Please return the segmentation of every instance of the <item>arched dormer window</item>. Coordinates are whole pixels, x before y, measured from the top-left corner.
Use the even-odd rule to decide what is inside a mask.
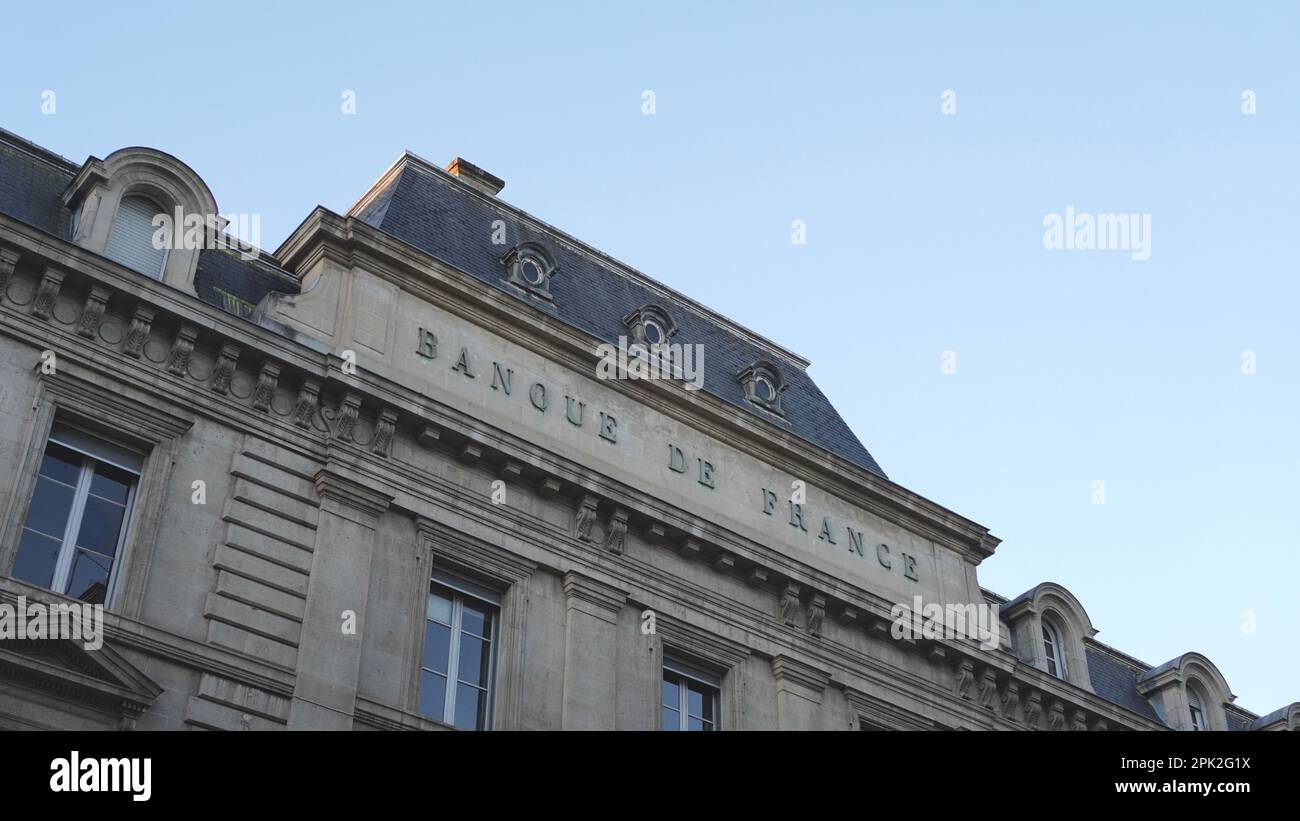
[[[200,253],[214,244],[208,240],[224,235],[228,220],[219,213],[211,191],[194,171],[174,157],[154,149],[135,147],[118,150],[103,160],[91,157],[63,193],[64,205],[73,211],[73,243],[194,296],[194,280]],[[152,224],[155,216],[161,214],[167,218],[165,225],[171,230],[164,248],[154,248],[153,239],[159,227]],[[194,236],[186,231],[193,222],[202,228]]]
[[[633,341],[649,346],[668,344],[670,339],[676,331],[675,324],[665,310],[652,304],[641,307],[624,317],[624,324],[632,332]]]
[[[1201,654],[1189,652],[1143,673],[1136,680],[1136,691],[1150,702],[1161,719],[1174,729],[1192,731],[1220,731],[1230,729],[1225,707],[1235,699],[1222,675],[1210,660]]]
[[[738,373],[737,377],[745,388],[746,399],[751,403],[779,415],[783,415],[781,404],[781,395],[786,389],[780,370],[769,362],[759,361]]]
[[[1087,690],[1093,690],[1086,643],[1096,633],[1086,612],[1073,594],[1059,584],[1044,582],[1014,598],[1001,607],[1000,616],[1008,625],[1015,654],[1024,662],[1053,677]]]
[[[1045,619],[1042,623],[1042,634],[1047,672],[1054,677],[1066,679],[1066,667],[1064,651],[1064,646],[1061,640],[1059,631],[1051,622]]]
[[[141,195],[127,195],[121,199],[113,220],[105,253],[108,258],[157,280],[163,279],[168,251],[168,243],[154,242],[157,229],[153,218],[166,212],[152,200]]]
[[[509,284],[548,301],[552,299],[550,288],[551,280],[558,272],[558,268],[549,252],[538,243],[525,242],[510,250],[501,260],[506,269],[506,280]]]

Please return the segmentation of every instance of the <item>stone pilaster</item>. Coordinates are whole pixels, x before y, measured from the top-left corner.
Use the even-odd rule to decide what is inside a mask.
[[[562,726],[564,730],[616,730],[616,673],[618,614],[626,602],[627,592],[574,572],[565,573],[563,585],[566,605],[565,634],[565,657]]]
[[[288,729],[352,729],[362,645],[366,635],[365,620],[372,561],[379,521],[393,499],[393,494],[353,479],[333,465],[326,465],[315,477],[316,491],[321,500],[297,664],[297,677],[288,720]],[[347,631],[350,620],[355,631]]]

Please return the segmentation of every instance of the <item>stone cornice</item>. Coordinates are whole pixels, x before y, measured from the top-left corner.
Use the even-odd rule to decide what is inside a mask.
[[[563,584],[567,606],[571,608],[589,605],[611,617],[616,617],[627,601],[628,592],[596,579],[573,571],[564,573]]]
[[[333,460],[329,460],[315,475],[314,482],[316,492],[322,500],[330,500],[373,517],[378,517],[387,511],[393,500],[394,496],[390,490],[378,487],[357,479],[351,472]]]
[[[792,657],[783,655],[778,655],[771,660],[772,671],[779,689],[791,684],[797,685],[817,694],[822,693],[830,683],[831,674]]]

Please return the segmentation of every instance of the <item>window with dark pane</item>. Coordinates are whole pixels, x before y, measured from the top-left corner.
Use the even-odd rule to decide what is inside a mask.
[[[419,685],[419,711],[424,715],[466,730],[483,730],[489,727],[495,638],[500,603],[495,594],[468,583],[460,583],[452,578],[431,580],[426,610],[426,624]]]
[[[21,534],[13,572],[14,577],[91,603],[104,604],[109,600],[115,568],[129,524],[132,502],[143,461],[142,454],[58,422],[52,428],[41,461]]]
[[[720,680],[715,676],[697,667],[672,660],[665,660],[661,688],[661,729],[667,731],[715,731],[719,729],[718,718],[720,703]]]

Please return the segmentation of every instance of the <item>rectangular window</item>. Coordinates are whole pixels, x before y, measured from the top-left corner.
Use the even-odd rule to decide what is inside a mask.
[[[720,678],[696,667],[674,659],[665,658],[661,688],[661,729],[667,731],[719,731],[720,699]]]
[[[142,454],[56,422],[49,435],[21,535],[12,576],[91,603],[104,604],[110,599],[114,573],[130,521],[130,515],[143,460]]]
[[[419,713],[465,730],[485,730],[490,726],[494,665],[494,653],[501,598],[494,592],[462,579],[435,572],[431,580],[426,609],[426,624],[419,683]]]

